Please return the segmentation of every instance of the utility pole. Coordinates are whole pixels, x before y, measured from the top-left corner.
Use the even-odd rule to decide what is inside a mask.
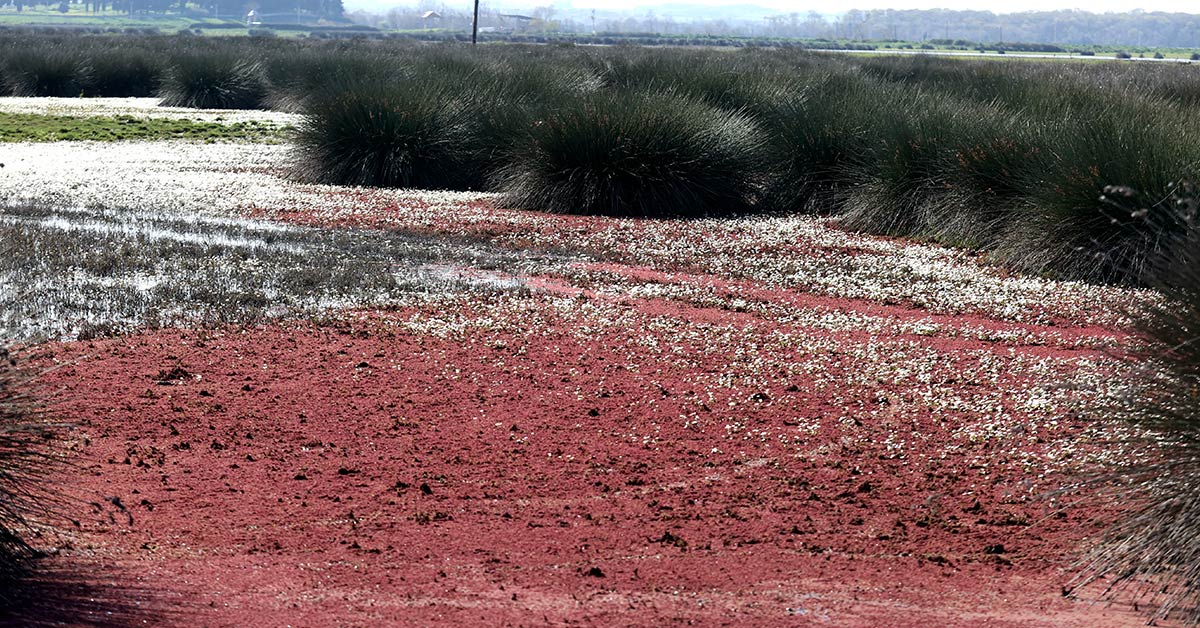
[[[479,0],[474,0],[474,11],[471,42],[474,46],[477,42],[478,25],[479,13]]]

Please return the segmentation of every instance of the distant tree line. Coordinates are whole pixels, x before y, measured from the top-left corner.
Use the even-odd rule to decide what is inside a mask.
[[[875,42],[898,41],[921,42],[950,41],[1006,43],[1017,42],[1084,46],[1101,45],[1114,46],[1200,48],[1200,15],[1140,11],[1101,14],[1072,10],[996,14],[986,11],[917,10],[850,10],[831,20],[815,12],[779,14],[762,19],[678,19],[650,11],[639,15],[631,12],[620,18],[597,19],[580,10],[559,11],[553,7],[537,7],[517,17],[486,8],[481,11],[480,26],[490,31],[518,33],[568,33],[593,35],[714,36],[771,39],[783,38]],[[470,30],[470,7],[454,8],[425,0],[414,6],[395,8],[384,14],[357,12],[349,16],[357,23],[388,29]]]
[[[802,37],[812,36],[845,39],[862,39],[919,41],[956,39],[993,42],[1032,42],[1074,45],[1113,45],[1159,47],[1200,47],[1200,15],[1139,11],[1101,14],[1074,10],[996,14],[986,11],[916,10],[895,11],[891,10],[857,11],[851,10],[822,27],[810,20],[797,23],[797,28],[792,29],[792,15],[785,20],[768,21],[765,30],[772,35],[793,32]]]

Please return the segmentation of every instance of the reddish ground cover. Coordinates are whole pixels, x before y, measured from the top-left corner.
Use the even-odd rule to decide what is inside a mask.
[[[396,310],[351,312],[322,322],[284,322],[248,329],[156,331],[97,341],[46,345],[34,356],[64,415],[76,418],[82,473],[64,479],[73,493],[97,505],[57,561],[76,561],[151,593],[152,623],[198,626],[468,625],[935,626],[1134,626],[1145,619],[1129,610],[1063,597],[1064,567],[1099,526],[1085,496],[1046,498],[1073,473],[1092,468],[1109,453],[1086,442],[1099,429],[1066,410],[1081,392],[1059,386],[1074,379],[1096,380],[1113,367],[1102,354],[1123,338],[1086,306],[978,273],[929,297],[915,290],[930,254],[893,243],[810,241],[773,244],[723,231],[694,234],[670,223],[540,217],[555,229],[512,224],[527,218],[480,206],[469,209],[505,224],[480,230],[462,223],[388,222],[368,211],[336,225],[401,228],[441,236],[484,238],[504,246],[573,253],[573,261],[522,282],[530,289],[448,295]],[[979,277],[996,281],[992,298],[953,307]],[[847,286],[829,284],[814,272],[833,265],[845,271]],[[998,298],[1009,289],[1035,294],[1009,309]],[[803,277],[776,270],[799,259],[807,261]],[[317,224],[323,219],[299,211],[272,215]],[[563,237],[578,225],[573,247]]]
[[[1057,478],[1031,482],[1030,466],[1070,451],[1081,426],[1040,430],[1018,409],[1033,386],[1028,365],[1024,347],[962,341],[908,346],[934,379],[964,397],[994,399],[1006,414],[1004,434],[982,436],[992,419],[970,410],[946,414],[921,386],[867,385],[860,372],[874,369],[850,338],[832,339],[845,353],[817,358],[818,342],[795,342],[790,333],[830,339],[819,331],[746,320],[744,313],[605,307],[547,297],[500,298],[415,311],[364,313],[337,327],[295,323],[237,332],[168,331],[46,348],[43,360],[64,365],[46,376],[69,400],[64,410],[84,421],[86,471],[77,489],[118,500],[131,511],[85,520],[76,551],[83,557],[161,587],[188,625],[556,624],[645,625],[662,622],[703,625],[1135,625],[1136,616],[1061,598],[1064,559],[1093,528],[1088,511],[1037,499]],[[672,343],[646,343],[646,329],[670,325]],[[872,337],[863,346],[907,346],[904,338]],[[953,383],[946,379],[995,376],[995,381]],[[757,340],[760,355],[735,350]]]

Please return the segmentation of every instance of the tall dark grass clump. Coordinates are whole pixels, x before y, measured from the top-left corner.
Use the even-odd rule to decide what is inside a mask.
[[[1149,68],[1141,68],[1132,77],[1136,89],[1167,101],[1189,107],[1200,107],[1200,77],[1189,67],[1176,67],[1178,64],[1157,64]]]
[[[465,131],[465,145],[463,149],[469,178],[467,188],[474,190],[495,190],[494,175],[513,161],[521,148],[526,144],[530,133],[537,121],[544,118],[550,103],[545,99],[511,93],[506,89],[495,86],[485,86],[475,92],[462,98],[463,127]],[[556,103],[572,102],[570,98],[564,95]]]
[[[736,53],[713,53],[708,51],[654,50],[617,48],[601,58],[597,70],[601,82],[618,90],[647,93],[670,92],[683,95],[721,109],[757,113],[787,94],[794,83],[795,65],[757,51],[743,51]]]
[[[862,154],[870,140],[865,116],[856,115],[867,97],[864,92],[879,88],[875,81],[857,74],[841,70],[807,77],[799,87],[758,111],[756,117],[768,134],[768,172],[760,204],[765,209],[778,212],[805,211],[828,213],[838,209],[846,191],[852,183],[847,166],[853,156]]]
[[[1126,592],[1157,605],[1156,618],[1173,614],[1190,626],[1200,625],[1200,228],[1200,189],[1186,183],[1171,195],[1172,215],[1167,224],[1143,217],[1142,225],[1157,233],[1169,232],[1157,254],[1148,263],[1145,283],[1156,290],[1161,298],[1150,300],[1131,313],[1136,333],[1144,342],[1141,357],[1144,365],[1129,393],[1118,404],[1117,412],[1138,430],[1131,443],[1143,454],[1116,472],[1116,499],[1129,506],[1089,555],[1073,585],[1085,585],[1106,577],[1109,595]],[[1121,204],[1135,214],[1143,210],[1136,201]],[[1131,200],[1137,196],[1112,190]]]
[[[160,105],[204,109],[254,109],[263,107],[267,94],[266,84],[261,65],[218,53],[184,54],[176,58],[165,73],[159,93],[161,100]]]
[[[483,70],[464,77],[462,101],[468,138],[466,150],[473,171],[484,176],[484,181],[476,187],[492,189],[491,176],[512,161],[519,148],[525,145],[536,120],[543,120],[554,111],[575,106],[582,99],[588,98],[602,90],[600,78],[592,69],[581,63],[568,51],[518,47],[495,59]]]
[[[30,49],[17,50],[6,56],[3,65],[4,82],[13,96],[36,97],[78,97],[86,92],[91,83],[91,66],[81,54],[59,47],[53,47],[46,50]]]
[[[928,211],[930,206],[949,190],[946,158],[958,143],[970,136],[978,123],[980,107],[972,107],[953,97],[919,88],[891,86],[866,93],[856,113],[864,119],[871,140],[849,158],[848,168],[855,185],[846,200],[839,222],[853,229],[889,235],[928,235],[930,221]]]
[[[598,91],[603,85],[603,78],[597,70],[586,63],[577,55],[562,51],[547,51],[522,47],[514,47],[505,55],[493,59],[481,75],[464,77],[464,79],[483,83],[512,97],[534,100],[548,108],[564,105],[567,101]]]
[[[1018,110],[1028,108],[1032,101],[1062,99],[1064,87],[1073,83],[1078,72],[1064,64],[1004,63],[941,58],[934,56],[912,55],[908,56],[879,56],[862,60],[861,67],[865,74],[889,82],[923,88],[973,102],[998,104]],[[1046,89],[1052,83],[1056,89]]]
[[[351,51],[318,49],[301,51],[275,57],[266,66],[265,73],[268,85],[268,93],[265,104],[273,110],[302,113],[310,102],[320,98],[332,91],[343,88],[348,76],[362,83],[388,83],[402,78],[401,64],[396,63],[396,59],[379,54]]]
[[[140,49],[110,49],[101,47],[94,50],[89,56],[91,72],[90,79],[83,93],[87,96],[104,97],[151,97],[157,93],[164,70],[163,63],[160,57],[148,51]]]
[[[1118,106],[1078,111],[1073,118],[1055,123],[1043,122],[1037,142],[1041,149],[1016,179],[1027,202],[997,246],[997,258],[1010,265],[1036,273],[1051,269],[1060,276],[1102,282],[1138,283],[1167,233],[1165,226],[1173,223],[1171,197],[1174,182],[1195,172],[1200,158],[1197,124],[1185,113],[1150,102],[1131,101]],[[1117,203],[1104,190],[1114,186],[1136,196]],[[1119,207],[1123,204],[1137,204],[1143,213],[1134,219]]]
[[[940,187],[930,196],[922,210],[922,229],[924,236],[954,246],[977,250],[994,250],[1025,201],[1020,180],[1030,162],[1037,159],[1044,148],[1038,144],[1027,119],[994,102],[973,107],[974,122],[963,126],[940,155],[939,175]]]
[[[468,110],[455,90],[443,84],[411,81],[388,84],[359,84],[346,86],[310,103],[296,138],[299,156],[298,175],[305,180],[327,184],[432,189],[468,189],[481,184],[484,177],[470,162]]]
[[[38,552],[25,539],[38,523],[44,523],[54,510],[55,500],[46,487],[47,476],[59,462],[52,449],[53,430],[40,415],[34,402],[27,394],[29,380],[5,350],[0,349],[0,606],[13,601],[9,596],[17,590],[17,583],[24,577]]]
[[[496,177],[507,205],[551,212],[632,216],[705,216],[743,212],[752,208],[763,166],[765,141],[761,131],[747,116],[718,110],[686,97],[668,93],[634,94],[621,92],[597,94],[547,116],[535,124],[526,143]]]

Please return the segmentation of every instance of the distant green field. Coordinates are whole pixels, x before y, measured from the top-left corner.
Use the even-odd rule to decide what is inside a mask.
[[[126,29],[131,28],[141,29],[152,28],[167,32],[188,28],[196,24],[218,24],[240,23],[240,19],[220,19],[174,15],[152,16],[131,16],[125,11],[87,12],[81,5],[70,5],[67,13],[41,8],[27,8],[19,12],[10,6],[0,7],[0,25],[17,26],[42,26]]]
[[[238,141],[278,142],[283,140],[290,129],[257,122],[241,122],[230,124],[156,118],[144,119],[126,115],[107,117],[50,116],[18,113],[0,113],[0,142],[107,141],[181,139],[205,142]]]

